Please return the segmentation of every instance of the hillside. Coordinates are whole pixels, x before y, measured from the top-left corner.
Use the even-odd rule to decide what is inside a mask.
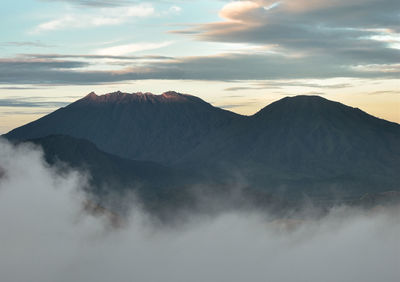
[[[226,186],[233,185],[296,198],[306,195],[316,197],[356,197],[369,193],[377,193],[393,190],[400,190],[400,125],[376,118],[360,110],[316,96],[306,96],[286,97],[267,106],[252,116],[242,116],[215,107],[194,96],[170,92],[159,95],[138,93],[130,94],[116,92],[100,96],[91,93],[85,97],[38,120],[9,132],[5,137],[15,140],[42,138],[56,133],[85,139],[95,144],[101,150],[130,160],[155,162],[170,169],[194,173],[202,179],[201,183],[215,183]],[[89,149],[84,149],[81,156],[69,161],[82,164],[89,156],[85,155]],[[159,181],[173,185],[178,182],[156,176]],[[105,168],[109,160],[103,159]],[[117,170],[111,167],[110,174]],[[146,174],[148,169],[139,170]]]

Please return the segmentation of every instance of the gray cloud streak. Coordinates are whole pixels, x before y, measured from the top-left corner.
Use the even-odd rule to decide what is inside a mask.
[[[37,87],[25,87],[9,86],[7,87],[0,87],[1,90],[30,90],[39,89],[43,89],[45,88]]]
[[[111,7],[126,6],[134,4],[144,2],[140,0],[42,0],[40,1],[47,2],[60,2],[69,3],[75,5],[79,5],[77,6],[92,8]],[[178,0],[151,0],[146,2],[163,2],[170,3],[181,2]]]
[[[96,7],[109,7],[122,6],[134,3],[139,1],[119,0],[42,0],[40,1],[47,2],[64,2],[73,4],[81,6],[91,7],[95,8]]]
[[[246,86],[230,87],[223,90],[228,91],[232,91],[249,90],[253,90],[276,89],[282,89],[282,88],[287,86],[294,87],[305,87],[325,89],[334,89],[351,87],[353,85],[345,83],[338,84],[326,85],[314,83],[304,83],[296,81],[267,81],[269,82],[254,83],[249,86]]]
[[[0,46],[4,46],[21,47],[39,47],[44,48],[55,47],[52,45],[50,45],[42,43],[38,41],[11,41],[9,42],[4,42],[0,43]]]
[[[0,84],[43,84],[47,85],[56,84],[99,84],[135,80],[155,79],[188,80],[213,80],[217,81],[246,80],[267,80],[313,78],[351,77],[368,78],[398,78],[400,74],[399,65],[387,65],[392,71],[383,71],[379,69],[364,70],[359,68],[352,68],[358,66],[358,60],[354,60],[324,56],[315,56],[303,58],[294,58],[282,56],[259,54],[250,55],[242,54],[227,54],[219,56],[187,57],[164,61],[140,63],[122,64],[126,67],[115,71],[95,70],[87,70],[83,68],[91,64],[83,61],[66,60],[17,58],[0,60]]]
[[[69,104],[69,102],[65,102],[45,101],[36,101],[30,97],[26,98],[0,98],[0,107],[28,107],[32,108],[55,107],[63,107]]]
[[[150,55],[142,56],[123,56],[101,55],[95,55],[83,54],[79,55],[63,54],[20,54],[24,57],[28,58],[51,59],[69,59],[73,58],[90,59],[104,59],[127,60],[133,60],[131,61],[140,60],[170,60],[174,59],[174,57],[164,56]]]

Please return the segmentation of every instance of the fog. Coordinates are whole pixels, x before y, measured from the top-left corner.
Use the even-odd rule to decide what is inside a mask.
[[[13,146],[0,139],[0,282],[104,281],[173,282],[298,281],[350,281],[400,281],[400,208],[378,208],[367,211],[343,206],[334,208],[326,215],[320,218],[302,216],[300,220],[289,219],[273,220],[256,210],[226,211],[213,216],[191,215],[184,223],[172,226],[155,224],[153,219],[138,207],[132,209],[131,216],[118,227],[112,227],[106,215],[94,216],[87,213],[83,208],[86,197],[81,188],[87,184],[85,175],[75,171],[64,173],[45,164],[39,149],[29,145]]]

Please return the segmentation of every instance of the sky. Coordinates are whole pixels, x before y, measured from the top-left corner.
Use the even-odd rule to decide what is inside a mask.
[[[318,95],[359,108],[375,116],[400,123],[400,2],[396,0],[291,0],[280,1],[260,0],[237,1],[219,0],[154,0],[146,1],[124,0],[4,0],[0,12],[0,133],[5,133],[14,128],[36,119],[93,91],[103,94],[119,90],[126,92],[150,92],[158,94],[171,90],[198,96],[216,106],[246,115],[253,114],[270,103],[286,96],[299,95]]]

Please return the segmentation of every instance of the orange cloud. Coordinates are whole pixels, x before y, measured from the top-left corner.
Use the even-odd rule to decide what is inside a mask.
[[[257,11],[261,7],[258,3],[251,1],[236,1],[228,4],[223,7],[219,14],[220,16],[221,17],[227,20],[236,21],[242,21],[245,19],[243,18],[248,18],[249,13],[251,13]]]

